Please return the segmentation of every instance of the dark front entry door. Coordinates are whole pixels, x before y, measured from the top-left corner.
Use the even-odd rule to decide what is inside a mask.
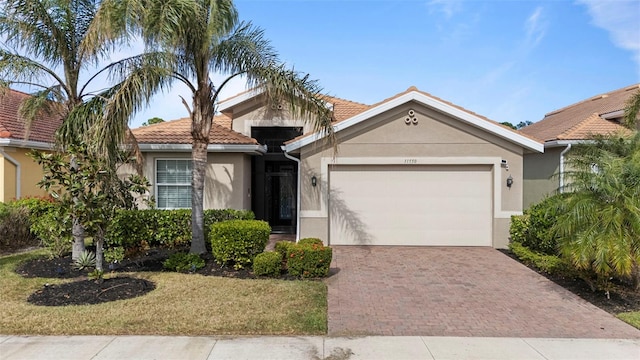
[[[297,214],[297,164],[293,161],[286,158],[280,147],[284,142],[302,134],[301,128],[277,127],[259,127],[252,129],[252,135],[259,143],[267,145],[268,153],[262,156],[253,157],[252,170],[253,175],[252,184],[253,191],[252,208],[257,218],[269,222],[273,232],[282,233],[295,233]]]

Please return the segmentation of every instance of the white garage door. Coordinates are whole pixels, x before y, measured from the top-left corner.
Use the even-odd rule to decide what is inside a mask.
[[[330,225],[330,245],[419,245],[444,246],[492,246],[492,175],[490,166],[408,166],[334,166],[330,171],[329,207]]]

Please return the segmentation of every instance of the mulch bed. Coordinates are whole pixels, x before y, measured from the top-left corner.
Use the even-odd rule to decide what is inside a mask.
[[[102,284],[93,280],[87,280],[88,271],[74,269],[70,253],[64,257],[52,259],[43,257],[30,260],[19,265],[15,270],[17,274],[27,278],[46,278],[75,279],[79,280],[59,285],[47,285],[30,296],[28,301],[36,305],[55,306],[95,304],[105,302],[131,298],[144,295],[156,287],[152,282],[124,275],[105,279]],[[188,251],[188,249],[173,250],[161,249],[152,249],[146,253],[131,259],[115,264],[105,264],[105,275],[122,273],[155,272],[165,271],[162,264],[172,253],[179,251]],[[235,270],[232,266],[217,264],[210,253],[202,255],[206,262],[205,267],[196,271],[195,274],[242,279],[254,279],[259,278],[248,269]],[[298,279],[287,274],[283,274],[279,279],[292,280]]]
[[[30,295],[27,301],[32,304],[46,306],[56,306],[79,305],[97,304],[112,301],[133,298],[143,295],[155,289],[155,284],[147,280],[129,277],[116,277],[97,282],[94,280],[85,280],[75,281],[58,285],[53,285],[45,284],[43,288]]]
[[[523,264],[562,287],[568,290],[594,305],[614,315],[624,312],[636,311],[640,311],[640,292],[634,291],[619,284],[613,284],[613,288],[609,292],[609,298],[605,291],[594,291],[583,279],[544,273],[534,266]],[[505,254],[520,262],[516,256],[508,250],[500,250]]]

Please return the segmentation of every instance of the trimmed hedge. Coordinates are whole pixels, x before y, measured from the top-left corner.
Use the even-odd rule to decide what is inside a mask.
[[[267,222],[256,220],[230,220],[216,223],[211,226],[209,236],[211,243],[213,256],[219,264],[232,263],[235,269],[239,269],[251,265],[256,255],[263,252],[268,241],[271,229]]]
[[[171,210],[148,209],[144,210],[122,210],[117,213],[107,230],[107,247],[121,246],[128,249],[151,247],[174,247],[188,244],[191,239],[191,210],[187,209]],[[251,220],[255,218],[253,212],[244,210],[221,209],[204,210],[204,220],[205,236],[208,236],[208,231],[211,225],[217,222],[235,219]]]
[[[280,241],[275,243],[275,251],[279,253],[281,256],[282,266],[285,270],[286,268],[286,263],[289,256],[291,250],[294,249],[297,244],[293,242],[287,241]]]
[[[261,276],[276,277],[280,276],[281,272],[282,264],[282,256],[279,252],[273,251],[259,253],[255,258],[253,264],[253,273],[257,276]]]
[[[303,238],[305,239],[300,239],[298,242],[299,245],[315,245],[324,246],[324,244],[322,240],[317,238]]]
[[[526,212],[528,216],[528,228],[523,239],[522,244],[532,250],[549,255],[557,255],[557,238],[552,234],[551,229],[555,222],[555,219],[559,216],[557,202],[562,200],[562,195],[556,195],[551,197],[546,198],[540,202],[530,207]]]
[[[329,270],[332,257],[332,248],[321,245],[314,244],[312,245],[297,244],[289,250],[287,261],[287,268],[289,273],[293,276],[307,278],[325,277],[329,275]]]
[[[529,228],[529,217],[528,213],[523,215],[512,215],[511,220],[509,234],[510,232],[510,241],[522,243],[525,239],[527,235]]]
[[[551,274],[571,274],[571,267],[561,258],[557,256],[538,253],[518,242],[511,242],[509,245],[509,249],[524,263],[528,265],[532,265],[544,272]]]

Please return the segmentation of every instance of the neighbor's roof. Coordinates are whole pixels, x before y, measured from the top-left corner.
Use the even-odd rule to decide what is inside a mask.
[[[334,127],[334,131],[337,132],[366,120],[390,109],[410,101],[415,101],[457,118],[464,122],[476,127],[481,128],[507,140],[518,144],[528,149],[541,152],[543,148],[541,143],[537,140],[522,134],[512,129],[471,111],[422,91],[413,86],[406,90],[382,101],[367,107],[351,116],[337,121]],[[292,151],[312,143],[323,137],[318,133],[303,135],[286,143],[286,151]]]
[[[321,98],[333,107],[333,121],[341,121],[354,116],[370,108],[370,106],[365,104],[360,103],[332,96],[325,95]],[[223,100],[219,104],[219,110],[224,114],[229,113],[229,110],[238,105],[255,99],[264,93],[259,89],[250,89]]]
[[[636,84],[593,97],[554,111],[549,113],[541,120],[520,130],[523,133],[546,142],[557,140],[586,140],[596,134],[603,135],[630,131],[612,119],[622,117],[627,99],[636,91],[640,90],[640,84]]]
[[[191,118],[183,118],[181,119],[159,123],[134,129],[132,131],[138,143],[143,144],[192,144],[191,125]],[[209,144],[231,144],[254,145],[258,144],[256,140],[234,131],[218,123],[226,121],[225,116],[221,116],[215,116],[210,133]]]
[[[22,101],[30,97],[31,95],[15,90],[9,89],[0,96],[0,139],[14,140],[47,143],[53,143],[56,130],[61,125],[62,121],[60,117],[47,114],[43,114],[34,119],[28,132],[25,127],[26,123],[19,115],[18,111]]]

